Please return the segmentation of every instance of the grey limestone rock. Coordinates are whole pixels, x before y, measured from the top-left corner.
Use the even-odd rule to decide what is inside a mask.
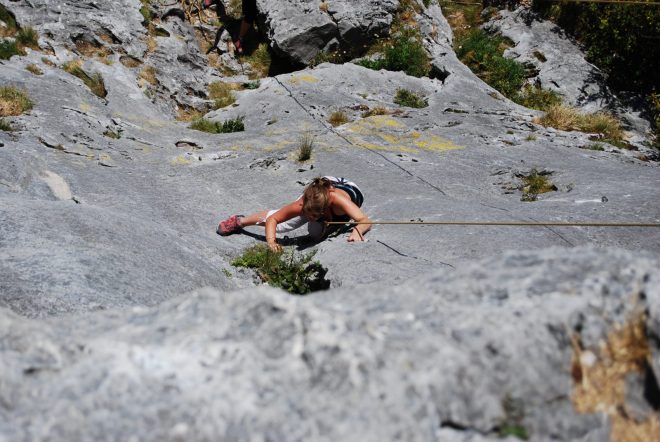
[[[321,2],[305,0],[281,0],[275,1],[257,0],[257,7],[263,19],[267,34],[273,48],[281,54],[296,63],[307,64],[320,52],[325,49],[341,49],[360,53],[362,48],[376,37],[387,34],[395,11],[400,3],[396,0],[376,1],[354,1],[342,0],[327,2],[324,8],[320,7]]]

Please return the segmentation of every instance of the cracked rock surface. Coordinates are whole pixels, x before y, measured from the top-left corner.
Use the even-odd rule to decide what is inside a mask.
[[[347,243],[345,233],[313,244],[302,230],[279,240],[301,251],[313,251],[328,271],[331,290],[297,298],[267,286],[255,287],[254,274],[229,264],[246,247],[264,240],[262,228],[248,228],[244,234],[220,238],[215,232],[218,222],[229,215],[279,207],[297,198],[308,181],[319,175],[343,176],[357,183],[365,195],[364,211],[374,220],[474,221],[660,222],[658,164],[606,144],[604,151],[588,150],[589,134],[543,128],[532,121],[539,113],[505,100],[458,61],[451,47],[451,32],[438,5],[423,9],[417,19],[437,76],[417,79],[400,72],[374,71],[352,64],[328,64],[262,79],[256,89],[236,90],[236,103],[204,115],[215,123],[244,116],[245,132],[214,134],[196,131],[174,117],[181,108],[209,106],[208,82],[227,78],[211,67],[194,39],[195,31],[170,3],[153,3],[162,30],[151,50],[137,1],[67,2],[0,0],[20,21],[39,31],[41,49],[0,62],[0,82],[26,91],[35,105],[28,113],[6,119],[15,130],[0,132],[0,441],[79,440],[403,440],[498,441],[503,426],[523,426],[532,440],[607,441],[612,423],[606,414],[579,414],[572,403],[574,340],[595,353],[604,336],[641,310],[649,345],[649,373],[660,379],[660,229],[579,227],[375,226],[364,243]],[[626,395],[636,416],[654,417],[658,411],[639,374],[632,373]],[[102,74],[108,94],[101,99],[60,66],[79,57],[86,72]],[[524,178],[536,171],[546,175],[557,190],[523,202]],[[398,89],[416,91],[429,105],[415,110],[393,103]],[[350,12],[351,2],[329,2],[329,10],[371,28]],[[300,163],[297,154],[303,136],[315,140],[311,159]],[[395,3],[373,2],[373,16],[383,21]],[[75,36],[113,50],[106,61]],[[335,128],[327,122],[332,112],[344,111],[349,121]],[[154,67],[156,83],[143,82],[145,65]],[[32,63],[44,73],[39,76],[25,70]]]

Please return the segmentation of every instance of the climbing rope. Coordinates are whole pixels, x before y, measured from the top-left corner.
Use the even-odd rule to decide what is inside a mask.
[[[343,225],[347,224],[356,225],[361,224],[384,225],[443,225],[454,226],[458,225],[471,226],[528,226],[532,227],[537,226],[577,227],[641,227],[645,228],[656,227],[660,227],[660,223],[637,223],[605,222],[558,222],[554,221],[546,222],[503,221],[433,221],[412,220],[408,221],[367,221],[359,222],[355,221],[343,222],[323,222],[327,225]]]

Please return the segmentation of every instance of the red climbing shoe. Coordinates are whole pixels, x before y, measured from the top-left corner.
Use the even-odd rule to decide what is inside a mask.
[[[214,1],[215,0],[203,0],[202,5],[204,10],[205,9],[209,8],[213,5]]]
[[[222,236],[226,236],[240,231],[242,227],[239,220],[240,215],[233,215],[225,220],[219,223],[217,230],[217,233]]]
[[[239,37],[236,41],[233,41],[234,46],[237,54],[242,55],[244,51],[243,45],[244,47],[243,39]]]

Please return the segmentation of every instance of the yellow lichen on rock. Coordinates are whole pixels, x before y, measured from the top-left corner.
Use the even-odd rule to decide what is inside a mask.
[[[296,85],[300,84],[301,83],[316,83],[320,81],[316,76],[308,74],[300,74],[302,75],[297,75],[293,76],[289,79],[289,83]]]
[[[176,157],[171,161],[171,164],[175,166],[178,165],[187,165],[191,164],[191,160],[185,158],[184,156],[180,155]]]
[[[416,131],[409,131],[405,124],[387,115],[380,115],[370,117],[345,125],[347,131],[358,135],[349,139],[353,144],[373,150],[379,150],[412,153],[423,151],[433,151],[438,152],[459,149],[463,148],[435,134]]]

